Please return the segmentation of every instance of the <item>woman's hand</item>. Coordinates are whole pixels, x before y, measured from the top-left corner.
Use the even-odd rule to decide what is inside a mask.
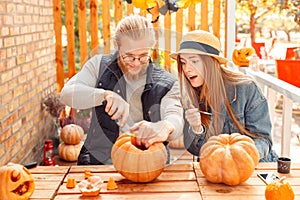
[[[107,102],[105,109],[105,112],[107,112],[109,116],[110,115],[112,120],[115,120],[120,119],[119,122],[120,127],[123,127],[125,124],[128,118],[129,114],[129,104],[120,96],[116,93],[112,91],[106,90],[104,93],[104,98]]]
[[[194,132],[202,132],[203,130],[202,124],[201,121],[201,116],[199,111],[198,108],[190,108],[185,111],[185,117]]]

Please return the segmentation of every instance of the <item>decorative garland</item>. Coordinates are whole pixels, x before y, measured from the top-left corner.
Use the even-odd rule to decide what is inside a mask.
[[[156,19],[153,21],[151,22],[153,23],[157,22],[159,18],[159,14],[166,15],[167,12],[176,12],[178,9],[183,8],[183,9],[187,8],[192,4],[200,3],[202,1],[200,0],[125,0],[128,4],[132,4],[134,7],[139,8],[141,9],[141,13],[142,12],[146,11],[151,14],[155,17],[156,15]]]

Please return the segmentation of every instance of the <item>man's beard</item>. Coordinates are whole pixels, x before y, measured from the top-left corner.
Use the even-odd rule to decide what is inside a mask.
[[[118,65],[123,73],[129,81],[130,80],[135,80],[139,79],[142,75],[146,73],[148,65],[150,64],[148,63],[144,64],[140,64],[141,66],[139,67],[139,71],[137,72],[133,70],[128,70],[128,68],[126,68],[126,65],[119,57],[118,61]]]

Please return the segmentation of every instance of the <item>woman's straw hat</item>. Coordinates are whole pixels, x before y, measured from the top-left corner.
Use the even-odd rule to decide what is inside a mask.
[[[183,53],[199,54],[203,55],[207,55],[213,57],[218,60],[220,64],[224,64],[228,62],[228,60],[220,55],[221,49],[221,47],[219,39],[211,33],[206,31],[200,30],[194,30],[196,31],[191,31],[184,35],[181,42],[179,51],[175,52],[177,53],[170,54],[170,58],[177,59],[178,54]]]

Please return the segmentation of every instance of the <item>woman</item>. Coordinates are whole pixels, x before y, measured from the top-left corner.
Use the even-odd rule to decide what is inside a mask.
[[[228,60],[220,55],[220,41],[212,34],[208,32],[199,30],[189,32],[184,36],[180,45],[180,49],[177,53],[171,54],[172,58],[177,60],[179,81],[180,82],[182,102],[185,109],[185,116],[186,122],[184,132],[184,140],[186,149],[194,155],[199,156],[200,149],[210,136],[221,134],[228,134],[236,132],[249,136],[253,139],[260,155],[260,162],[276,162],[278,157],[272,149],[272,140],[270,132],[272,127],[270,119],[267,101],[254,81],[249,76],[236,72],[232,71],[224,66]]]

